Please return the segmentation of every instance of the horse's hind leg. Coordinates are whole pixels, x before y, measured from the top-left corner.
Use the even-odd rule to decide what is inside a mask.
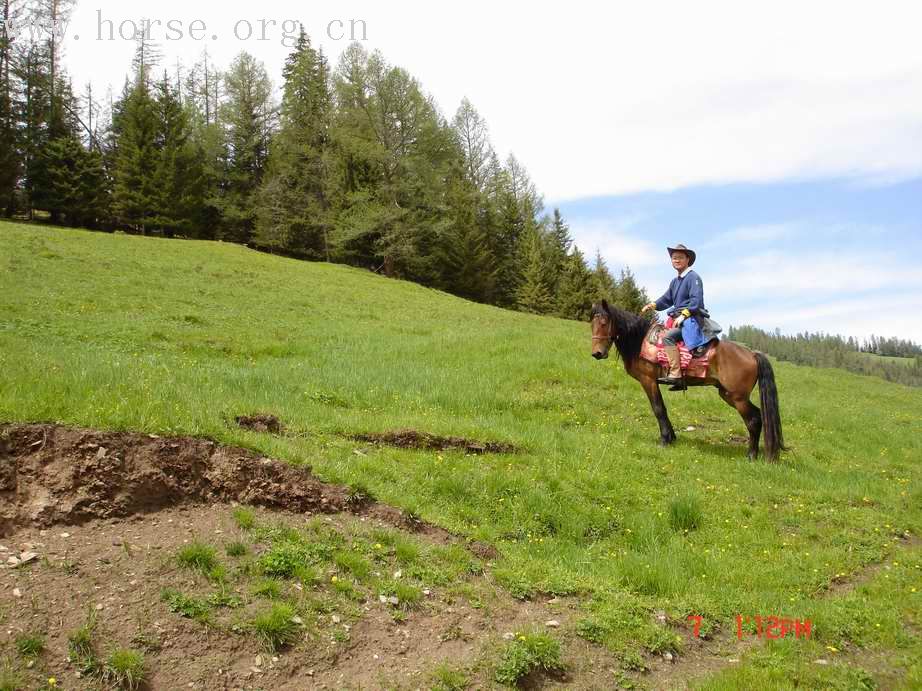
[[[747,428],[749,435],[749,443],[748,456],[750,460],[756,460],[759,450],[759,440],[762,428],[761,410],[750,401],[748,394],[744,395],[728,391],[722,387],[718,387],[719,394],[726,403],[736,409],[741,416]]]

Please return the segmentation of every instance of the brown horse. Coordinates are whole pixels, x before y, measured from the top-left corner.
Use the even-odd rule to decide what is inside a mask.
[[[749,459],[755,459],[758,455],[760,433],[765,432],[765,456],[774,462],[784,447],[776,384],[771,364],[764,354],[752,351],[736,343],[726,340],[717,342],[710,357],[707,378],[688,378],[685,383],[690,386],[715,386],[721,398],[740,413],[749,433]],[[650,322],[640,316],[609,305],[605,300],[593,306],[591,315],[592,337],[592,356],[597,359],[606,359],[613,343],[623,360],[626,371],[639,382],[647,395],[660,426],[660,443],[665,446],[675,441],[676,437],[656,380],[661,374],[661,367],[640,357],[641,348],[651,326]],[[762,410],[751,403],[750,394],[758,381]]]

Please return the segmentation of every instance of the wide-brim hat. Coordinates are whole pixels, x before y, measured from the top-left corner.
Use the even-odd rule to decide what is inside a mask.
[[[666,247],[670,257],[671,257],[672,253],[678,251],[684,252],[688,256],[689,260],[689,266],[691,266],[695,263],[696,257],[696,253],[692,250],[688,248],[683,244],[679,243],[674,247]]]

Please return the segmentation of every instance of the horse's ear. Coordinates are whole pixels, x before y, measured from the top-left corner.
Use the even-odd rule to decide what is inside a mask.
[[[606,313],[609,313],[610,311],[609,305],[605,299],[604,298],[601,302],[602,306]]]

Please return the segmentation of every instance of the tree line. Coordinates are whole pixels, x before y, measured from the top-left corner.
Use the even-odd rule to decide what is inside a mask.
[[[874,376],[911,386],[922,386],[922,349],[914,342],[897,339],[881,339],[873,336],[861,343],[852,337],[846,339],[840,336],[818,333],[803,333],[792,336],[783,335],[779,332],[770,333],[753,326],[729,327],[727,334],[728,339],[743,343],[751,348],[765,352],[781,359],[799,364],[820,367],[836,367],[862,374]],[[902,357],[902,360],[887,359],[883,356]]]
[[[567,224],[557,209],[549,213],[523,165],[512,154],[502,162],[491,145],[486,121],[466,98],[450,120],[411,74],[356,42],[348,45],[334,68],[303,30],[282,69],[281,99],[277,104],[267,67],[246,52],[240,53],[225,70],[218,70],[205,52],[194,66],[164,69],[158,45],[138,35],[134,60],[120,93],[99,99],[90,86],[78,97],[62,64],[61,40],[52,27],[63,26],[75,0],[2,0],[4,24],[0,34],[0,210],[8,217],[47,217],[51,223],[104,230],[233,242],[297,258],[347,263],[436,287],[472,300],[535,313],[586,320],[592,302],[602,297],[636,312],[648,299],[628,268],[615,277],[598,254],[590,261],[574,246]],[[26,16],[32,26],[48,26],[47,32],[13,35],[7,27]]]

